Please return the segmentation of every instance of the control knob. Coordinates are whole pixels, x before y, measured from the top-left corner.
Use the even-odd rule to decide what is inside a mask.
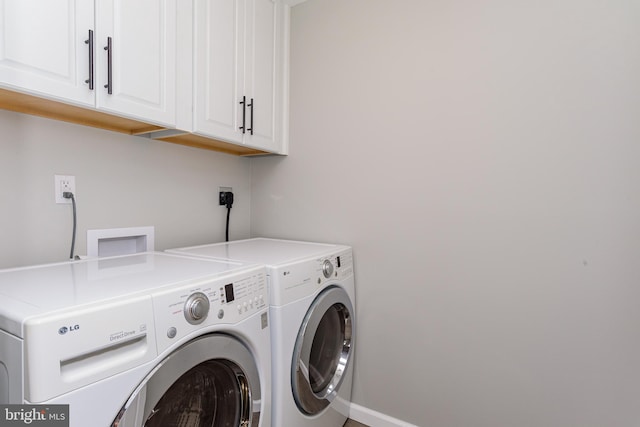
[[[184,310],[184,315],[188,323],[195,325],[202,323],[207,317],[210,307],[210,303],[208,297],[204,293],[198,292],[189,296],[189,297],[185,303]]]
[[[324,277],[328,279],[330,277],[331,277],[334,271],[334,267],[330,260],[326,260],[323,262],[322,269]]]

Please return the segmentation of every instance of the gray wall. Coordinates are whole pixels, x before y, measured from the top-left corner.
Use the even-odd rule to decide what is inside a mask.
[[[174,247],[224,240],[226,209],[217,205],[218,186],[232,186],[236,195],[231,217],[231,238],[249,237],[251,160],[167,143],[155,142],[136,137],[0,110],[0,183],[1,208],[0,213],[0,268],[47,262],[63,261],[68,258],[71,241],[72,221],[71,205],[59,205],[54,202],[54,174],[75,175],[78,211],[77,254],[86,254],[86,229],[114,228],[155,225],[155,243],[158,250]]]
[[[357,404],[424,427],[501,426],[569,427],[634,426],[638,424],[640,338],[640,54],[640,3],[634,0],[449,1],[309,0],[292,11],[291,92],[291,156],[253,160],[251,234],[353,244],[356,264],[358,335],[354,400]]]

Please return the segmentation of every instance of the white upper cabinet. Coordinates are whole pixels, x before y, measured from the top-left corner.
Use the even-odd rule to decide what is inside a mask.
[[[194,90],[194,118],[193,129],[196,134],[220,139],[271,152],[286,153],[286,145],[283,119],[285,113],[284,58],[284,41],[285,9],[279,1],[267,0],[196,0],[194,12]]]
[[[176,92],[176,0],[12,0],[0,0],[0,83],[3,87],[53,99],[94,108],[121,116],[168,126],[175,126]]]
[[[0,108],[48,117],[198,147],[240,155],[252,155],[269,153],[288,154],[288,31],[290,7],[301,0],[0,0]]]
[[[279,31],[282,18],[281,13],[282,7],[270,0],[252,0],[250,17],[252,25],[248,25],[247,38],[247,47],[245,79],[245,91],[251,95],[251,105],[249,109],[251,121],[251,129],[246,138],[247,144],[277,152],[281,150],[282,127],[279,121],[281,117],[283,97],[281,82],[283,78],[282,71],[283,53]]]
[[[170,126],[175,125],[176,97],[176,0],[96,0],[96,11],[96,104],[99,109],[136,118]]]
[[[194,131],[203,135],[213,135],[231,142],[242,143],[243,136],[240,130],[239,104],[244,92],[244,58],[245,52],[244,29],[246,10],[244,0],[196,0],[194,11],[195,32],[194,37],[194,70],[195,74],[194,87]]]
[[[88,88],[90,57],[89,32],[94,26],[94,5],[92,1],[80,0],[0,0],[0,81],[4,87],[40,94],[86,106],[94,106],[94,94]]]

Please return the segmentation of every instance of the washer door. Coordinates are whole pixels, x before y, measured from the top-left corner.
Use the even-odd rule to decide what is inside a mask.
[[[337,394],[343,379],[343,375],[351,359],[353,338],[353,308],[348,295],[341,287],[329,287],[316,298],[307,313],[299,331],[294,351],[291,376],[293,395],[299,409],[305,414],[314,415],[320,412],[330,404]]]
[[[259,426],[261,398],[258,370],[250,351],[239,341],[229,336],[220,334],[212,334],[201,337],[182,346],[165,359],[147,376],[132,394],[110,427],[165,427],[169,426],[200,427],[222,426],[237,427]]]

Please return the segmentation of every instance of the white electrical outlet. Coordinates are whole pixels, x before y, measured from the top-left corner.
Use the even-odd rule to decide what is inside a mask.
[[[58,204],[71,204],[72,202],[70,198],[64,198],[63,193],[66,192],[70,192],[74,194],[74,197],[77,197],[75,185],[75,176],[61,175],[54,175],[54,179],[55,185],[54,189],[55,193],[55,202]]]

